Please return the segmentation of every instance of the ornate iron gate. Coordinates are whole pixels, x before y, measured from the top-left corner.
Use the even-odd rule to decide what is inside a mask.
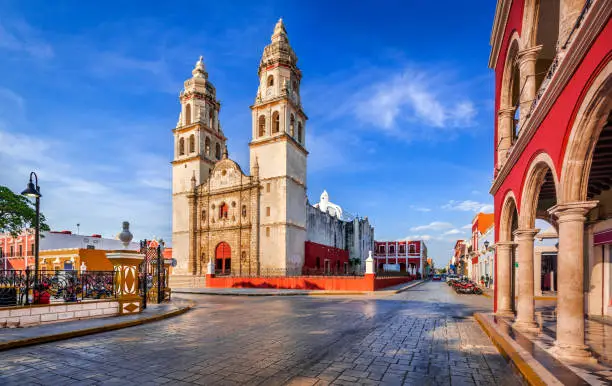
[[[146,308],[147,302],[160,303],[169,299],[168,276],[168,269],[164,262],[161,245],[151,246],[149,240],[144,240],[140,242],[140,250],[144,257],[143,261],[140,266],[139,272],[140,286],[140,294],[143,300],[143,308]]]

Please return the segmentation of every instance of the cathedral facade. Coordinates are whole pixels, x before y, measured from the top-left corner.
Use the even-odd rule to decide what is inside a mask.
[[[351,233],[351,229],[358,229],[357,235],[366,235],[373,240],[373,229],[366,218],[346,221],[336,211],[317,209],[318,215],[326,218],[313,221],[306,193],[307,150],[305,140],[307,117],[302,108],[300,97],[301,72],[297,66],[297,57],[290,45],[284,24],[280,19],[274,29],[270,44],[265,47],[258,70],[259,86],[252,110],[252,139],[249,144],[250,152],[250,173],[246,174],[237,163],[229,159],[224,135],[219,120],[220,104],[201,57],[180,94],[181,110],[177,126],[174,130],[175,156],[173,162],[173,256],[177,261],[176,274],[202,275],[209,260],[214,259],[216,271],[224,274],[243,275],[258,275],[262,270],[295,271],[303,269],[307,261],[305,247],[309,239],[331,240],[325,234],[338,228],[320,225],[334,221],[344,223],[341,234],[334,236],[335,245],[323,244],[334,249],[353,251],[350,256],[364,261],[363,250],[367,245]]]

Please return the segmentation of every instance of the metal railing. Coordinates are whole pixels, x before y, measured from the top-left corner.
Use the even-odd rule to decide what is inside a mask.
[[[33,270],[20,271],[16,270],[0,270],[0,306],[16,306],[21,305],[72,302],[77,302],[85,300],[116,298],[115,271],[92,271],[80,272],[71,270],[39,271],[37,279]]]

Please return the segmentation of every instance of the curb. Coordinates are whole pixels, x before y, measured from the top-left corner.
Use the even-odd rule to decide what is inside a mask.
[[[479,313],[475,313],[474,317],[482,329],[490,339],[504,358],[510,361],[519,372],[525,381],[530,385],[548,385],[528,363],[524,360],[520,354],[502,335],[489,325],[484,316]]]
[[[422,280],[417,283],[414,283],[407,286],[403,288],[393,291],[392,294],[396,294],[404,292],[417,286],[420,285],[424,284],[425,282],[426,281]]]
[[[209,292],[183,291],[173,291],[173,293],[178,294],[189,294],[198,295],[221,296],[239,296],[262,297],[268,297],[289,296],[304,296],[309,295],[304,293],[235,293],[213,292]]]
[[[377,291],[327,291],[299,293],[281,293],[238,293],[216,292],[179,291],[173,291],[174,293],[179,294],[207,295],[216,296],[245,296],[257,297],[291,296],[336,296],[359,295],[363,296],[372,295],[391,295],[403,292],[424,283],[426,281],[419,281],[421,282],[410,284],[403,288],[396,290],[384,290],[384,289]]]
[[[534,300],[557,300],[557,297],[555,296],[534,296]],[[484,292],[483,291],[482,295],[488,298],[492,298],[492,296]],[[519,297],[515,298],[518,299],[518,298]]]
[[[19,339],[0,343],[0,351],[4,351],[27,346],[40,344],[63,340],[110,331],[136,326],[166,319],[183,314],[192,309],[196,305],[192,301],[190,304],[182,308],[176,310],[142,319],[121,322],[114,324],[71,331],[61,333],[30,338]]]

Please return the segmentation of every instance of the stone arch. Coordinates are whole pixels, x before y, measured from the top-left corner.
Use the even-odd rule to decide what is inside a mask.
[[[520,74],[518,66],[518,55],[521,45],[521,41],[517,32],[515,30],[509,39],[503,71],[500,90],[498,115],[497,134],[495,145],[497,152],[497,168],[499,169],[504,163],[508,153],[518,134],[516,130],[517,126],[516,114],[520,99]]]
[[[510,35],[502,76],[502,82],[500,90],[500,109],[510,108],[516,105],[513,101],[513,90],[512,86],[515,81],[519,83],[520,79],[513,72],[514,69],[518,70],[517,54],[522,46],[521,40],[517,31],[515,31]],[[518,103],[518,95],[514,97]]]
[[[290,116],[290,120],[289,131],[290,136],[294,136],[295,128],[295,118],[293,112]]]
[[[302,137],[303,135],[302,123],[299,121],[298,120],[297,137],[297,141],[300,143],[304,142],[303,141]]]
[[[195,135],[193,134],[191,134],[189,138],[189,153],[192,153],[196,151],[195,146]]]
[[[519,225],[521,229],[533,229],[535,226],[535,221],[538,216],[538,205],[542,186],[545,182],[545,177],[552,175],[555,192],[555,202],[559,195],[559,186],[558,175],[552,158],[545,152],[539,152],[532,160],[526,173],[521,194],[521,214],[519,217]]]
[[[231,249],[229,244],[224,241],[220,241],[215,248],[215,266],[217,271],[221,271],[221,273],[231,273]]]
[[[280,130],[280,116],[278,111],[274,111],[272,115],[272,133],[278,133]]]
[[[185,153],[185,141],[183,137],[182,136],[179,140],[179,142],[178,151],[179,155],[184,155]]]
[[[274,86],[274,77],[273,75],[269,75],[267,79],[267,87],[271,87]]]
[[[258,119],[258,136],[261,137],[265,135],[266,131],[266,120],[264,115],[260,115]]]
[[[561,194],[560,199],[561,203],[581,201],[587,200],[588,185],[589,177],[594,150],[610,113],[612,109],[612,63],[608,57],[608,62],[602,67],[595,78],[591,83],[589,88],[576,105],[579,106],[575,114],[566,146],[562,165],[561,178]]]
[[[221,147],[219,143],[216,143],[215,148],[215,156],[217,160],[220,160],[221,158]]]
[[[186,125],[190,125],[192,121],[191,110],[191,106],[190,104],[186,104],[185,109],[185,123]]]
[[[209,157],[210,157],[211,147],[211,142],[209,137],[207,136],[205,139],[205,149],[204,153]]]
[[[499,227],[500,228],[499,235],[499,242],[510,242],[513,237],[512,233],[514,229],[513,222],[518,221],[518,210],[516,198],[513,192],[510,190],[505,194],[503,203],[501,207],[501,211]]]

